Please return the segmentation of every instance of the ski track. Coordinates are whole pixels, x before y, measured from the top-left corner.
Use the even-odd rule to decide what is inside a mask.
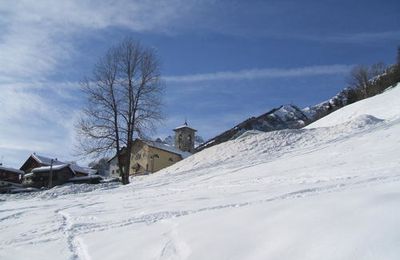
[[[190,210],[168,211],[162,211],[129,218],[122,221],[97,223],[72,223],[68,214],[61,210],[56,212],[62,216],[61,225],[62,229],[67,239],[70,250],[75,257],[71,259],[86,259],[81,257],[79,252],[82,251],[76,240],[76,235],[81,235],[96,232],[100,232],[132,225],[137,224],[142,224],[151,225],[161,221],[170,220],[186,216],[197,214],[208,211],[213,211],[231,208],[238,208],[251,206],[259,204],[291,199],[303,199],[312,196],[335,192],[340,192],[350,188],[358,187],[362,187],[373,184],[378,185],[383,183],[400,181],[400,175],[396,175],[392,176],[386,176],[369,178],[362,180],[358,180],[352,183],[341,183],[333,184],[311,188],[301,189],[264,199],[252,201],[219,205]]]
[[[89,255],[85,248],[82,240],[75,235],[76,231],[76,224],[73,223],[69,214],[64,211],[66,209],[60,209],[55,211],[55,214],[59,216],[60,222],[61,223],[60,228],[65,237],[67,241],[68,247],[72,255],[69,260],[90,260]]]

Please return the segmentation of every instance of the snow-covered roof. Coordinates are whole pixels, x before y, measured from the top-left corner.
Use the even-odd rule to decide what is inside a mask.
[[[182,151],[172,146],[158,142],[154,141],[144,140],[140,140],[149,146],[172,153],[180,155],[182,158],[186,158],[191,155],[192,155],[191,153]]]
[[[71,169],[75,171],[76,172],[84,173],[90,175],[94,174],[98,171],[93,169],[92,169],[88,167],[82,167],[78,165],[74,164],[70,164]]]
[[[36,154],[37,153],[33,153],[31,156],[36,160],[43,165],[49,166],[48,167],[48,171],[51,164],[51,160],[53,160],[53,169],[56,169],[55,166],[62,166],[69,165],[72,170],[77,172],[84,173],[88,174],[88,175],[97,173],[96,172],[96,170],[94,170],[88,167],[83,167],[76,164],[69,164],[65,162],[60,161],[56,159],[52,159],[52,158]],[[41,168],[35,168],[37,169],[41,169],[46,167],[39,167]]]
[[[198,131],[197,130],[191,127],[187,124],[187,123],[186,121],[183,125],[179,126],[172,130],[176,131],[180,129],[186,128],[190,129],[194,131]]]
[[[0,166],[0,170],[2,170],[15,173],[18,174],[23,174],[25,173],[21,170],[8,167]]]
[[[32,170],[32,173],[43,172],[51,171],[50,170],[51,166],[42,166],[44,167],[39,167]],[[60,170],[70,166],[69,164],[61,164],[59,165],[54,165],[52,166],[52,170],[57,171],[55,170]]]
[[[55,158],[51,158],[33,153],[31,156],[40,163],[44,165],[51,165],[51,160],[53,160],[53,165],[61,165],[66,163],[59,161]]]

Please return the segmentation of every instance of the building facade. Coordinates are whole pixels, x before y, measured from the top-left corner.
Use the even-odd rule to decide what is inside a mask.
[[[155,141],[151,141],[136,139],[133,144],[132,149],[131,158],[131,162],[130,175],[153,173],[172,165],[177,162],[191,155],[190,153],[184,152],[179,150],[174,147]]]

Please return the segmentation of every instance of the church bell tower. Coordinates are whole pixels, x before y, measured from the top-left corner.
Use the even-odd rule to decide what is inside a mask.
[[[188,123],[185,121],[184,125],[178,127],[174,129],[175,133],[175,147],[180,150],[183,151],[187,152],[194,153],[195,135],[196,130],[188,126]]]

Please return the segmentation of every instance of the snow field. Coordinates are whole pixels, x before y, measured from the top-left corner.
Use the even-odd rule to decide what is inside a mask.
[[[378,96],[352,104],[327,116],[304,129],[247,134],[242,137],[202,151],[154,175],[133,178],[129,186],[119,186],[114,184],[92,185],[69,185],[37,193],[18,195],[5,195],[0,198],[0,259],[312,259],[399,259],[400,251],[400,116],[400,86]]]

